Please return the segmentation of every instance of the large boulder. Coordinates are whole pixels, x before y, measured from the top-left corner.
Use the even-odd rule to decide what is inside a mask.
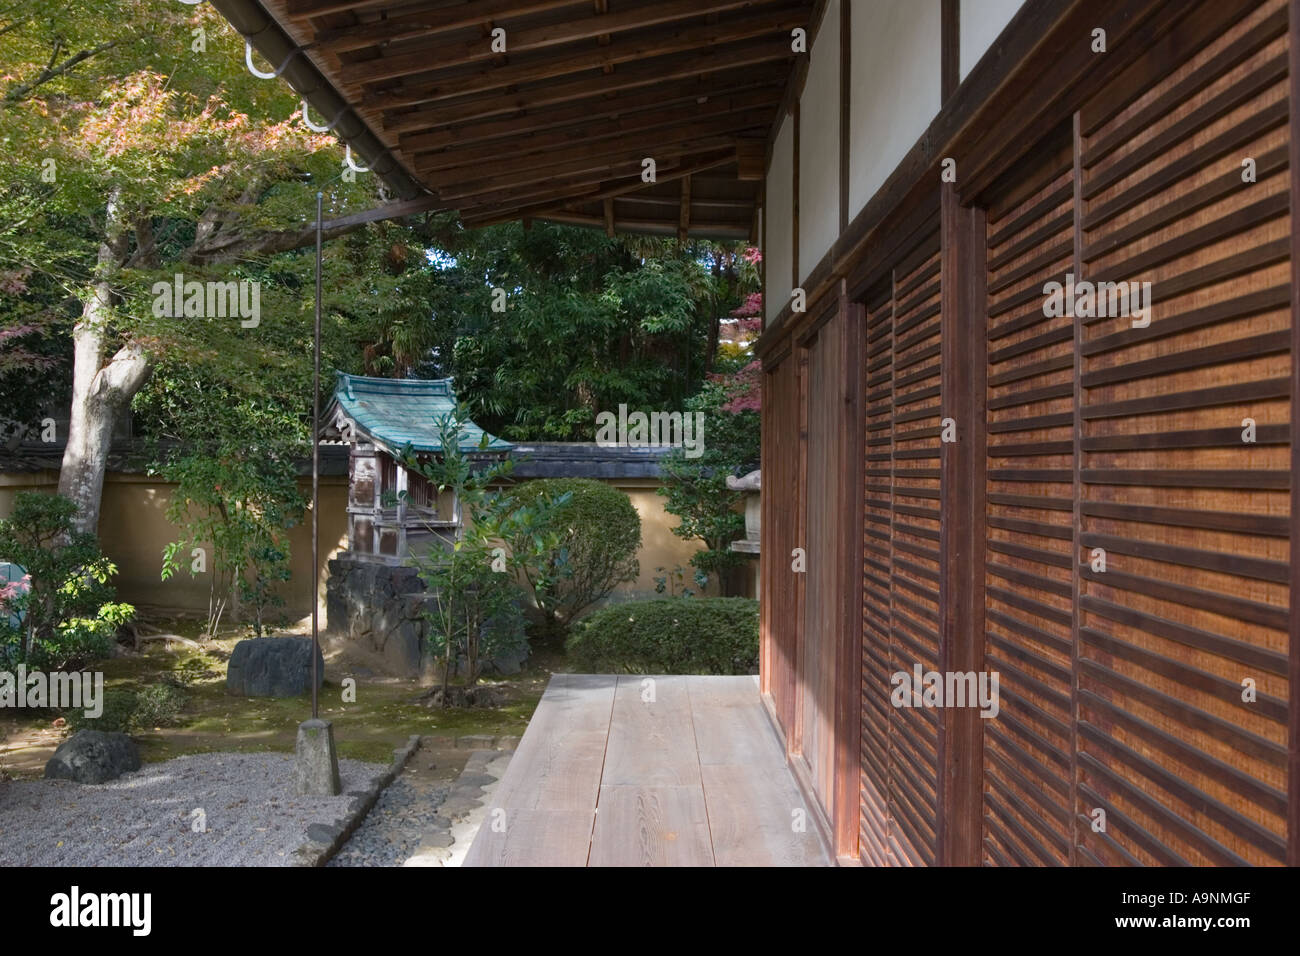
[[[272,637],[242,640],[236,645],[229,661],[227,675],[227,693],[236,696],[261,697],[291,697],[310,692],[313,642],[308,637]],[[317,688],[323,683],[324,664],[322,655],[317,650]]]
[[[101,784],[115,779],[125,772],[139,770],[141,763],[136,745],[126,733],[81,730],[63,742],[45,766],[44,773],[45,778],[66,779],[85,784]]]

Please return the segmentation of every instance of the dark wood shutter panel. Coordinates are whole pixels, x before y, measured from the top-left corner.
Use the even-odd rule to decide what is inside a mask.
[[[865,377],[866,451],[862,745],[862,854],[880,865],[932,865],[938,860],[939,712],[929,707],[895,707],[891,701],[892,675],[901,671],[911,677],[918,663],[925,673],[939,668],[940,488],[940,236],[930,221],[921,236],[867,296],[867,361]]]
[[[1064,282],[1073,265],[1074,197],[1071,152],[1055,135],[1005,177],[1009,188],[987,210],[987,536],[984,565],[986,591],[985,670],[999,673],[1000,713],[984,722],[984,860],[994,864],[1048,865],[1068,862],[1070,841],[1073,476],[1074,330],[1071,316],[1046,317],[1043,288],[1048,281]]]
[[[893,304],[892,277],[869,295],[866,303],[865,446],[864,597],[863,673],[861,782],[862,792],[860,851],[869,865],[884,866],[897,863],[889,847],[888,774],[892,709],[889,696],[891,667],[890,656],[893,486]]]
[[[1082,112],[1082,273],[1092,281],[1150,281],[1155,304],[1149,327],[1135,327],[1130,317],[1081,317],[1081,379],[1078,793],[1080,813],[1106,812],[1105,832],[1080,822],[1080,854],[1090,863],[1198,864],[1281,863],[1285,860],[1290,447],[1290,339],[1286,7],[1275,1],[1261,6],[1112,115],[1105,91]],[[1242,702],[1242,679],[1256,681],[1258,701]],[[1254,159],[1258,181],[1243,182],[1242,160]],[[1243,442],[1244,419],[1255,421],[1255,442]],[[1091,555],[1105,552],[1106,571],[1092,570]]]

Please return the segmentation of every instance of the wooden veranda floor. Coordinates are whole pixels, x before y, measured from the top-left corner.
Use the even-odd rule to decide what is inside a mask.
[[[464,863],[468,866],[776,866],[831,865],[832,861],[807,811],[759,697],[756,677],[628,676],[558,674],[553,677],[491,801],[491,805]]]

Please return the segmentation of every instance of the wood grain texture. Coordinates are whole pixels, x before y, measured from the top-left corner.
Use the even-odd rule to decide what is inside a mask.
[[[589,862],[591,866],[713,866],[714,860],[703,789],[697,784],[688,786],[602,786]]]
[[[553,676],[529,725],[530,745],[516,751],[494,796],[494,805],[508,809],[529,809],[594,811],[604,760],[617,680],[615,676],[558,674]]]
[[[468,853],[466,866],[594,866],[831,865],[832,858],[786,762],[783,743],[770,722],[754,676],[655,677],[653,702],[644,699],[643,677],[556,674],[486,810],[485,821]]]
[[[653,676],[625,675],[619,676],[601,786],[630,786],[653,787],[699,786],[700,778],[690,697],[687,691],[687,678],[680,676]]]
[[[691,182],[690,235],[746,238],[751,230],[761,184],[740,175],[739,154],[761,152],[797,60],[788,38],[794,27],[811,28],[818,11],[814,0],[676,0],[603,9],[565,2],[442,4],[391,0],[309,5],[292,0],[265,0],[263,5],[279,26],[267,31],[249,25],[246,31],[278,63],[287,44],[310,50],[311,80],[298,76],[295,88],[307,88],[315,112],[331,117],[344,101],[354,112],[348,123],[368,131],[371,166],[401,177],[404,191],[427,190],[441,209],[454,209],[481,222],[526,215],[604,224],[604,199],[610,198],[617,230],[675,235],[683,222],[678,190],[640,181],[640,159],[653,151],[629,141],[622,156],[584,178],[557,175],[538,181],[536,169],[582,154],[583,144],[625,124],[660,126],[659,150],[675,134],[686,158],[708,153],[712,130],[689,126],[702,102],[727,90],[743,93],[767,87],[766,105],[727,134],[727,162]],[[496,162],[491,178],[465,180],[455,190],[437,171],[472,162],[491,142],[503,157],[523,157],[523,162]],[[651,210],[629,198],[598,195],[613,189],[669,203]],[[509,49],[503,53],[491,34],[504,29]],[[655,119],[669,106],[677,113],[661,127]],[[707,198],[736,200],[735,206],[710,206]],[[306,57],[288,71],[292,82]]]
[[[504,829],[496,830],[491,826],[494,818],[491,810],[476,836],[462,865],[468,867],[509,866],[583,867],[587,865],[595,815],[594,810],[506,809],[502,818]]]
[[[686,679],[692,714],[698,763],[703,767],[715,765],[740,766],[784,772],[785,762],[783,752],[769,725],[768,718],[756,703],[756,679],[751,676],[691,676]]]
[[[827,858],[826,850],[814,827],[804,800],[787,772],[775,773],[755,773],[752,767],[729,765],[708,765],[701,768],[714,855],[717,866],[823,866]]]
[[[864,323],[861,569],[862,633],[858,795],[860,859],[873,866],[958,861],[975,844],[985,865],[1275,864],[1300,859],[1297,614],[1295,403],[1298,399],[1295,173],[1297,0],[1149,2],[1025,6],[990,58],[946,101],[933,130],[940,155],[967,156],[945,214],[944,256],[984,264],[980,282],[938,282],[922,242],[920,197],[941,191],[920,143],[804,281],[813,304],[846,278]],[[765,520],[804,522],[793,541],[815,555],[828,526],[846,522],[825,468],[826,423],[847,379],[829,374],[817,350],[837,334],[818,307],[770,323],[757,350],[767,358],[773,401],[764,408],[764,475],[798,474],[796,519],[765,503]],[[765,683],[814,792],[819,794],[826,614],[848,591],[810,573],[802,603],[770,597],[763,613],[768,651],[790,641],[790,657],[765,660]],[[911,667],[997,670],[1001,695],[998,719],[973,722],[889,704],[888,675]],[[1050,313],[1044,285],[1068,275],[1094,282],[1151,282],[1152,322],[1134,325],[1129,314]],[[960,425],[963,405],[974,404],[987,434],[943,457],[934,443],[940,404]],[[1087,53],[1080,15],[1106,27],[1111,49],[1103,60]],[[991,61],[1006,55],[1021,78],[980,94]],[[787,549],[765,562],[765,586],[779,587]],[[956,229],[971,203],[985,213],[986,228]],[[973,541],[975,578],[962,574],[962,541]],[[975,727],[981,749],[949,738]],[[962,363],[978,362],[986,381],[974,383]],[[1242,701],[1242,679],[1253,680],[1257,698]],[[939,332],[978,333],[956,345]],[[1091,827],[1097,809],[1108,815],[1104,832]],[[804,364],[784,385],[791,354]],[[1030,22],[1036,39],[1016,54]]]
[[[1135,330],[1126,318],[1082,316],[1081,381],[1079,650],[1077,757],[1082,812],[1105,807],[1109,825],[1104,835],[1080,824],[1081,843],[1104,863],[1279,864],[1286,859],[1288,788],[1284,755],[1290,730],[1275,706],[1292,694],[1287,670],[1289,638],[1278,617],[1289,610],[1290,540],[1265,532],[1258,519],[1295,519],[1291,512],[1291,396],[1259,388],[1292,373],[1293,310],[1266,293],[1291,281],[1289,249],[1273,250],[1291,237],[1289,172],[1273,158],[1289,144],[1285,2],[1272,0],[1223,29],[1185,35],[1160,76],[1120,97],[1105,92],[1081,109],[1082,274],[1089,279],[1124,276],[1151,282],[1154,305],[1149,327]],[[1253,520],[1202,527],[1179,516],[1236,515]],[[1106,574],[1087,566],[1097,548],[1108,555]],[[1243,702],[1241,680],[1253,679],[1260,699]],[[1242,157],[1256,158],[1255,182],[1242,178]],[[1242,441],[1246,418],[1256,422],[1256,441]]]

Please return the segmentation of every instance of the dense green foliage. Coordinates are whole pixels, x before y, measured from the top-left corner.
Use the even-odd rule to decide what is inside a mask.
[[[504,493],[489,490],[509,477],[513,463],[460,448],[467,418],[463,409],[439,422],[444,452],[429,459],[406,455],[407,466],[430,482],[440,496],[451,492],[464,519],[448,549],[434,547],[427,554],[412,556],[423,582],[437,596],[426,609],[433,649],[442,661],[442,700],[445,707],[451,702],[450,680],[462,660],[466,686],[473,687],[480,676],[484,660],[519,649],[525,643],[522,598],[515,575],[541,579],[541,558],[559,547],[560,539],[554,520],[554,511],[568,503],[567,495],[522,505]],[[484,434],[480,452],[490,439]]]
[[[145,370],[123,393],[135,416],[134,433],[151,438],[153,473],[179,485],[168,515],[182,530],[163,558],[163,578],[195,567],[193,549],[208,548],[211,629],[231,599],[242,600],[258,633],[268,625],[290,566],[286,530],[302,515],[292,465],[307,450],[314,267],[309,228],[321,191],[327,220],[374,206],[388,198],[373,175],[343,176],[339,141],[305,127],[298,98],[285,83],[255,79],[244,66],[244,41],[210,4],[100,0],[62,7],[35,0],[15,0],[0,11],[0,143],[12,159],[0,197],[0,415],[30,429],[68,409],[75,327],[82,379],[104,384],[125,367]],[[340,229],[327,236],[323,263],[322,367],[374,375],[453,377],[470,416],[489,430],[516,440],[591,440],[597,412],[618,408],[680,409],[720,365],[737,361],[718,344],[720,319],[754,297],[758,259],[739,244],[629,237],[540,222],[467,230],[452,213],[442,213]],[[180,273],[188,281],[255,281],[260,291],[260,321],[159,314],[153,286]],[[709,484],[726,462],[686,467],[678,499],[685,537],[699,537],[713,549],[698,567],[716,570],[728,561],[725,499]],[[546,601],[560,621],[578,614],[582,597],[605,587],[574,570],[567,585],[553,560],[538,579],[558,581]],[[80,399],[90,420],[114,422],[120,404]]]
[[[100,716],[88,717],[83,709],[64,710],[64,716],[73,731],[88,729],[106,732],[145,732],[158,728],[175,726],[182,723],[182,712],[187,701],[185,690],[166,682],[159,682],[138,691],[116,688],[105,691]]]
[[[442,253],[433,263],[448,280],[463,283],[464,296],[452,304],[456,315],[447,346],[439,346],[438,371],[456,376],[458,394],[478,423],[505,438],[519,440],[592,440],[597,413],[625,403],[632,408],[677,408],[703,381],[716,353],[718,321],[757,283],[757,271],[735,243],[688,242],[623,236],[611,238],[597,231],[537,222],[528,229],[513,223],[470,232],[451,221],[433,237]],[[493,312],[494,288],[504,291],[504,312]]]
[[[541,479],[523,483],[510,492],[515,502],[525,506],[568,499],[566,503],[553,509],[551,520],[559,535],[558,546],[543,554],[536,572],[525,567],[525,575],[543,620],[543,632],[549,635],[564,634],[579,615],[604,598],[620,583],[637,578],[640,569],[636,556],[641,544],[641,520],[626,493],[595,479]],[[522,542],[514,542],[515,550],[520,550]]]
[[[666,497],[665,509],[681,519],[673,533],[682,538],[702,541],[707,547],[691,556],[691,564],[704,575],[717,575],[725,585],[727,572],[747,561],[745,555],[729,550],[729,544],[744,534],[744,515],[738,508],[745,494],[726,488],[727,476],[743,474],[758,467],[761,430],[758,411],[747,407],[735,412],[727,408],[735,402],[737,387],[731,380],[710,380],[699,393],[687,401],[686,409],[704,414],[703,451],[699,457],[687,458],[683,449],[674,449],[661,460],[661,472],[664,482],[658,493]]]
[[[24,594],[0,601],[0,664],[10,665],[22,662],[44,670],[76,669],[96,658],[107,656],[117,631],[135,612],[130,605],[116,602],[110,580],[117,568],[101,554],[96,537],[71,530],[76,506],[59,496],[26,491],[17,495],[11,517],[0,521],[0,556],[25,568],[30,578],[30,589]],[[8,623],[11,611],[23,616],[17,629]]]
[[[40,398],[62,404],[71,360],[68,336],[96,280],[108,280],[111,290],[107,353],[134,343],[158,359],[171,354],[221,353],[243,340],[243,353],[255,352],[266,328],[241,329],[237,322],[155,316],[151,284],[181,271],[191,280],[253,278],[259,257],[286,246],[310,216],[317,188],[327,188],[327,211],[373,202],[373,177],[346,184],[339,178],[341,151],[332,137],[311,133],[295,115],[300,101],[285,84],[254,79],[243,65],[243,40],[210,5],[98,0],[70,6],[18,0],[0,12],[0,143],[12,158],[0,197],[0,336],[12,361],[0,362],[0,389],[32,379],[31,366],[15,359],[32,355],[46,362]],[[268,289],[263,311],[283,322],[302,309]],[[35,409],[15,409],[25,419]]]
[[[712,674],[748,674],[757,672],[759,648],[758,602],[743,598],[665,598],[614,605],[598,611],[578,622],[565,646],[572,664],[580,672],[611,673]]]
[[[306,502],[297,485],[297,462],[310,452],[306,430],[289,397],[268,388],[266,397],[239,393],[224,384],[203,381],[199,373],[168,365],[142,396],[151,406],[164,438],[155,445],[156,472],[176,485],[168,501],[167,518],[181,530],[181,537],[167,545],[163,555],[162,579],[166,581],[182,569],[209,581],[208,634],[215,634],[230,596],[241,598],[255,636],[261,636],[272,626],[271,611],[284,603],[277,587],[290,578],[288,530],[301,520]],[[189,383],[188,395],[177,401],[181,381]]]

